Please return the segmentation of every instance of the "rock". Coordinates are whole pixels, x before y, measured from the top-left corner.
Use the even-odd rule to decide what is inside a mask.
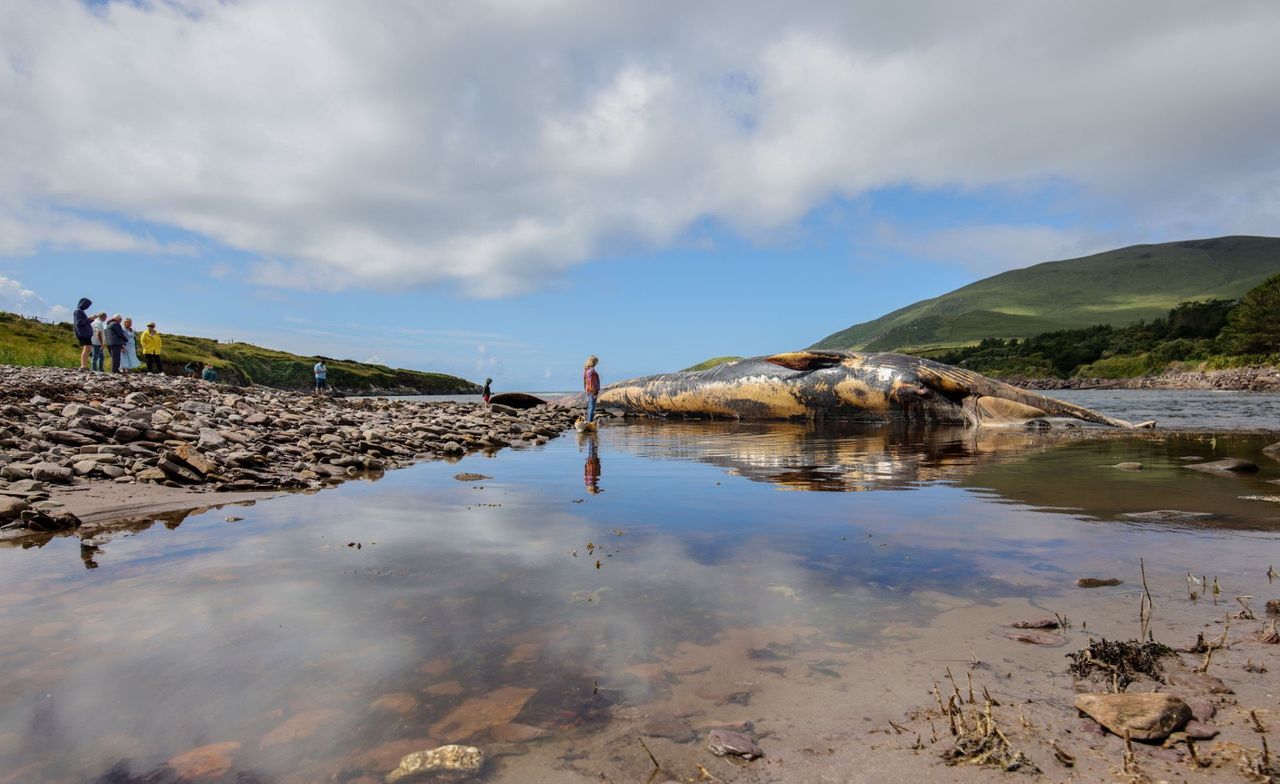
[[[459,781],[479,773],[484,764],[485,758],[483,752],[476,747],[456,745],[447,745],[438,748],[411,753],[402,758],[398,767],[386,776],[385,781],[389,784],[404,780]]]
[[[200,431],[198,446],[203,449],[219,449],[227,444],[227,439],[217,431],[209,428],[205,428]]]
[[[73,402],[65,405],[60,413],[62,417],[68,419],[76,417],[86,417],[101,416],[106,415],[104,411],[85,405]]]
[[[401,692],[382,695],[371,704],[372,709],[389,711],[402,715],[407,715],[413,712],[417,706],[417,700],[412,694]]]
[[[1091,588],[1121,585],[1124,581],[1116,578],[1099,578],[1081,577],[1076,580],[1076,586],[1084,588]]]
[[[1209,722],[1216,714],[1216,706],[1212,703],[1203,701],[1197,702],[1189,702],[1188,705],[1192,713],[1192,718],[1197,721],[1202,722]]]
[[[241,744],[237,742],[223,742],[201,746],[171,758],[167,764],[178,778],[184,780],[193,780],[203,778],[219,778],[231,769],[233,756],[239,749]]]
[[[476,482],[493,478],[482,474],[474,473],[464,473],[455,474],[454,479],[463,482]]]
[[[194,471],[204,476],[214,472],[214,465],[201,453],[195,448],[187,444],[182,444],[175,449],[172,455]]]
[[[21,513],[29,509],[29,505],[23,500],[7,496],[0,496],[0,522],[6,522],[17,519],[21,516]]]
[[[1112,467],[1117,469],[1129,471],[1138,471],[1143,470],[1144,466],[1141,462],[1125,461],[1127,462],[1121,462],[1114,465]]]
[[[1209,674],[1192,670],[1173,670],[1166,675],[1166,680],[1170,685],[1182,687],[1201,694],[1229,694],[1233,693],[1232,689],[1225,684],[1220,678]]]
[[[263,737],[260,746],[265,748],[310,737],[323,727],[332,723],[341,716],[341,712],[333,709],[316,709],[299,713],[294,715]]]
[[[1232,458],[1227,458],[1204,463],[1190,464],[1184,467],[1195,470],[1210,473],[1256,473],[1259,469],[1257,464],[1247,460]]]
[[[1182,699],[1173,695],[1158,693],[1131,694],[1127,693],[1111,694],[1084,693],[1076,696],[1075,707],[1115,734],[1123,737],[1127,734],[1134,740],[1153,742],[1161,741],[1170,734],[1182,728],[1191,718],[1191,710]]]
[[[656,714],[648,719],[640,728],[640,733],[647,736],[665,738],[678,743],[685,743],[696,739],[697,734],[688,722],[670,714]]]
[[[144,432],[128,425],[122,425],[114,431],[114,438],[122,444],[127,443],[141,439]]]
[[[1262,452],[1271,459],[1280,461],[1280,442],[1278,442],[1263,448]]]
[[[87,446],[96,443],[95,440],[77,432],[69,431],[52,431],[45,434],[45,438],[53,442],[71,446]]]
[[[466,739],[492,727],[509,723],[516,718],[528,700],[536,693],[535,689],[510,686],[501,688],[483,696],[465,700],[432,726],[429,731],[430,737]]]
[[[510,723],[490,728],[490,736],[496,741],[503,743],[527,743],[545,736],[547,731],[539,727],[517,723]]]
[[[1066,639],[1059,635],[1043,631],[1027,630],[1029,631],[1011,632],[1004,635],[1009,639],[1025,643],[1038,645],[1048,647],[1058,647],[1065,644]]]
[[[37,481],[63,484],[72,483],[74,476],[73,470],[53,463],[43,462],[35,465],[32,469],[32,477]]]
[[[179,483],[192,484],[197,484],[204,481],[204,476],[193,470],[183,462],[173,459],[170,455],[160,460],[157,466],[162,475]],[[144,471],[148,479],[152,473]]]
[[[5,526],[7,528],[15,525],[33,532],[42,533],[51,533],[78,529],[82,524],[79,518],[70,512],[63,512],[52,514],[41,510],[29,509],[20,513],[19,521]]]
[[[1219,734],[1219,730],[1198,720],[1193,719],[1188,721],[1184,728],[1186,736],[1194,740],[1211,740]]]
[[[1121,513],[1123,517],[1144,522],[1169,523],[1183,523],[1200,522],[1213,517],[1214,513],[1206,512],[1194,512],[1179,510],[1169,510],[1165,509],[1142,512]]]
[[[713,729],[709,734],[707,748],[717,756],[736,756],[748,760],[764,756],[764,752],[755,740],[749,736],[742,733],[720,729]]]
[[[1010,628],[1021,629],[1052,630],[1059,628],[1059,623],[1057,619],[1053,618],[1043,618],[1027,621],[1016,621],[1009,624]]]

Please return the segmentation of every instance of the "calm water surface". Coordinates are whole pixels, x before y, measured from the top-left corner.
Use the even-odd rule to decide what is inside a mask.
[[[594,761],[575,749],[622,717],[680,693],[751,717],[752,708],[732,692],[738,667],[765,667],[798,649],[825,651],[780,678],[835,679],[892,625],[928,622],[941,595],[986,602],[1002,597],[1053,597],[1082,572],[1130,574],[1141,555],[1153,573],[1201,572],[1206,562],[1260,575],[1280,536],[1280,504],[1241,497],[1279,495],[1280,465],[1260,453],[1275,438],[1229,435],[1051,444],[1022,433],[706,423],[615,422],[591,440],[566,436],[543,447],[422,465],[315,494],[283,497],[247,507],[155,518],[94,541],[57,537],[38,549],[0,548],[0,782],[175,781],[182,773],[208,781],[380,781],[403,753],[444,743],[469,742],[506,752],[486,770],[491,780],[588,780]],[[1254,458],[1263,469],[1251,477],[1214,477],[1185,469],[1185,458]],[[750,639],[737,662],[722,656],[697,667],[677,664],[728,639]],[[1125,473],[1110,465],[1140,460],[1145,470]],[[459,482],[459,470],[492,477]]]

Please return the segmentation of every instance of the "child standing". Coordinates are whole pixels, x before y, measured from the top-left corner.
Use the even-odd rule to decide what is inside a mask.
[[[600,388],[600,377],[595,369],[599,359],[594,355],[590,355],[585,362],[583,376],[584,388],[587,398],[587,408],[586,421],[590,424],[594,419],[596,401]]]

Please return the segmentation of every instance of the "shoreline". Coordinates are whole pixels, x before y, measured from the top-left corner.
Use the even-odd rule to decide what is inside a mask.
[[[1119,379],[1078,377],[1063,379],[1013,376],[1000,379],[1006,382],[1025,389],[1038,390],[1142,389],[1151,390],[1205,390],[1271,392],[1280,393],[1280,368],[1269,366],[1250,366],[1240,368],[1206,371],[1170,371],[1158,375]]]
[[[475,452],[546,443],[571,428],[574,409],[543,407],[526,411],[468,402],[325,397],[260,387],[242,388],[165,375],[88,373],[69,369],[0,366],[0,542],[39,542],[84,526],[149,514],[256,500],[292,491],[312,491],[431,459],[455,460]]]

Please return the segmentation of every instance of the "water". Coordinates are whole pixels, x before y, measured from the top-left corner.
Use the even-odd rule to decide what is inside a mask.
[[[1262,577],[1280,534],[1280,504],[1241,497],[1279,495],[1280,464],[1260,452],[1274,437],[1228,434],[1052,443],[1022,432],[643,421],[606,423],[596,440],[567,436],[540,447],[424,464],[316,494],[287,496],[248,507],[154,517],[87,543],[64,536],[35,549],[0,548],[0,782],[171,781],[183,771],[208,781],[379,781],[408,752],[450,742],[474,742],[499,755],[485,771],[490,781],[644,781],[649,763],[633,742],[635,729],[659,714],[687,727],[748,720],[768,738],[771,756],[796,753],[852,722],[895,717],[924,691],[908,683],[916,668],[968,659],[972,639],[951,650],[925,632],[951,607],[1002,607],[1010,601],[1069,606],[1075,574],[1134,574],[1141,556],[1157,589],[1177,590],[1184,572],[1212,569],[1243,591]],[[1255,476],[1215,477],[1185,469],[1190,458],[1250,457],[1263,467]],[[651,738],[655,752],[692,774],[697,746]],[[1225,396],[1213,418],[1247,418],[1248,406]],[[869,678],[885,684],[868,697],[851,686]],[[1129,417],[1151,402],[1120,397]],[[1145,464],[1137,473],[1110,467],[1121,460]],[[462,470],[493,478],[463,482],[452,478]]]
[[[1159,427],[1167,429],[1243,429],[1247,428],[1280,429],[1280,394],[1208,390],[1057,390],[1044,393],[1063,400],[1085,406],[1133,422],[1156,420]]]

